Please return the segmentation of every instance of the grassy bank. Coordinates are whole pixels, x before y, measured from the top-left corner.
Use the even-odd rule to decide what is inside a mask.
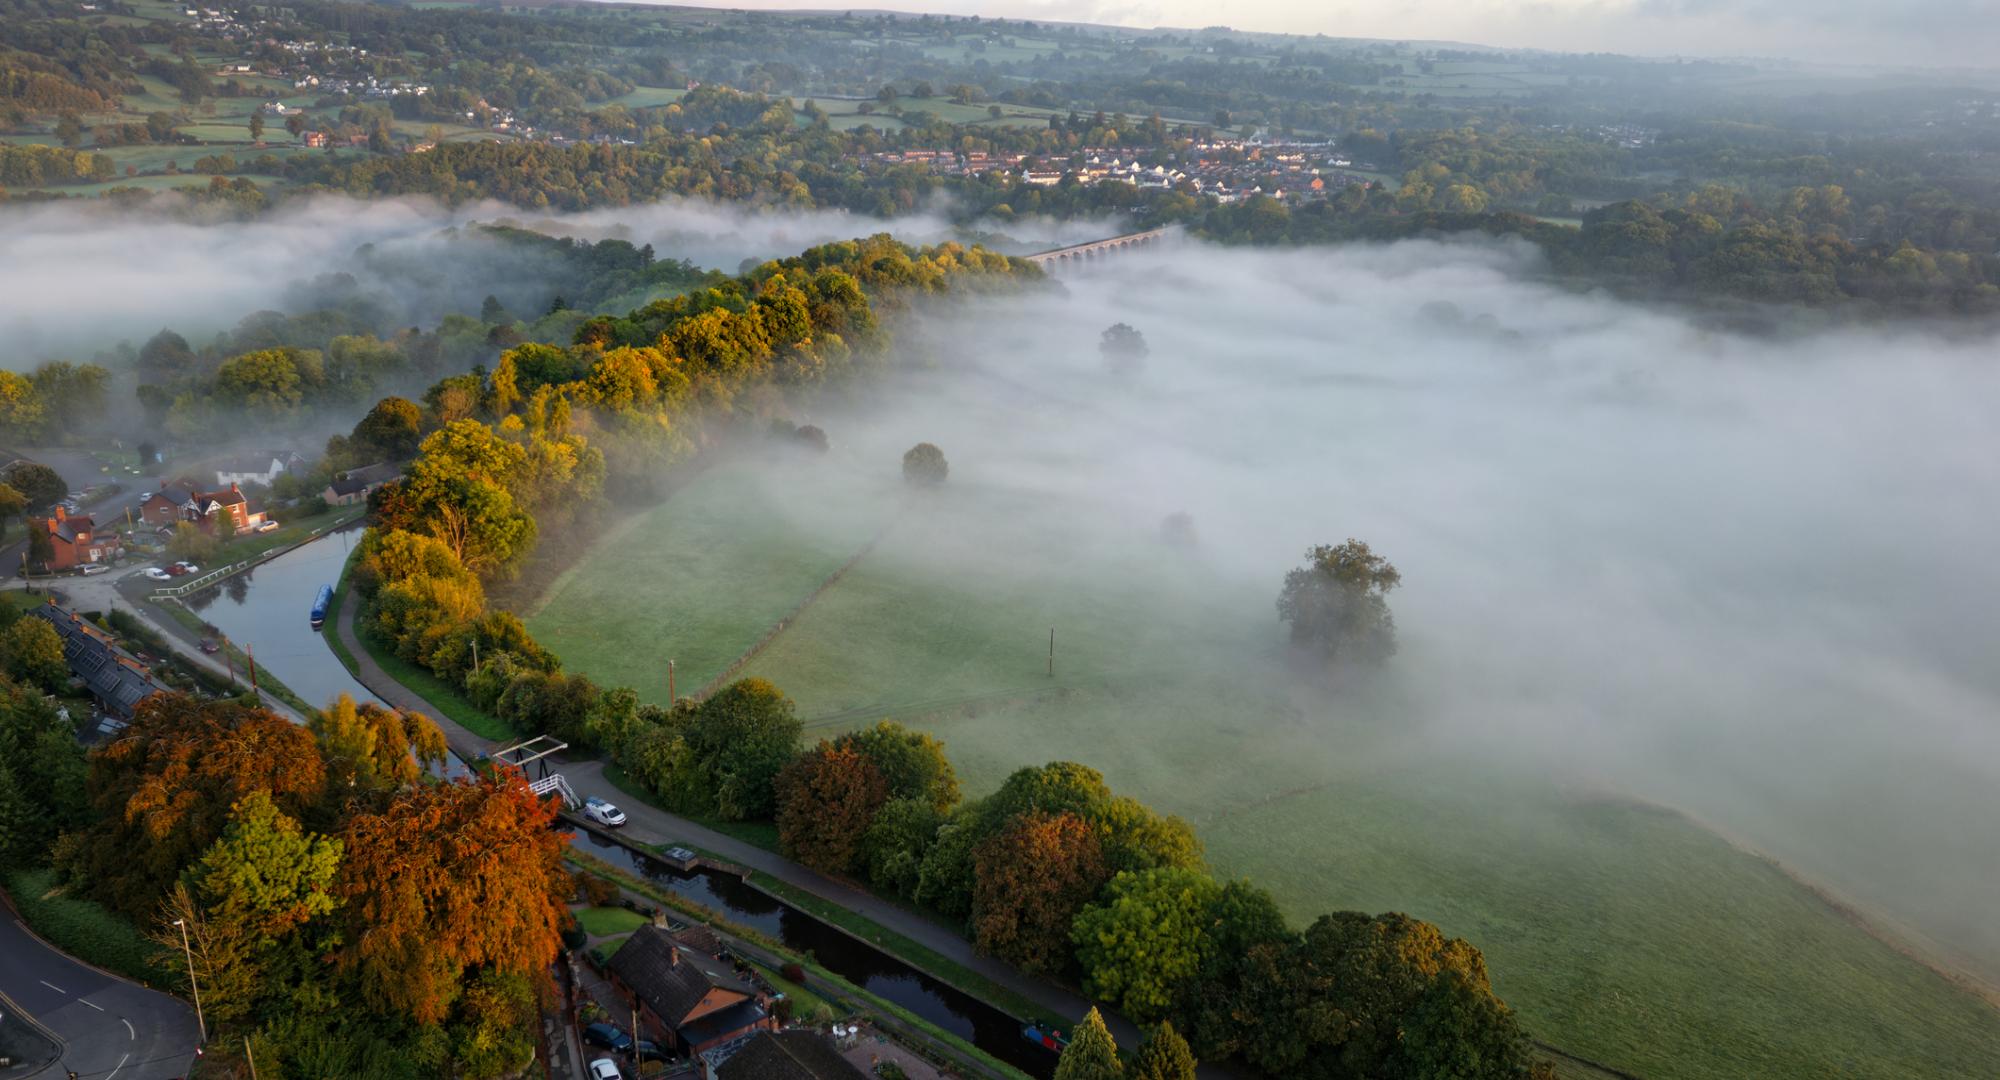
[[[173,955],[147,939],[132,922],[94,902],[65,894],[51,870],[16,870],[6,874],[5,881],[10,899],[26,924],[53,946],[82,960],[147,985],[170,987],[179,976]]]

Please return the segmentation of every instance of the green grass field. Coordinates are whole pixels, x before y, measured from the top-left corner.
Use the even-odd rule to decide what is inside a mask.
[[[1569,1052],[1647,1077],[1987,1077],[2000,1054],[2000,1013],[1867,933],[1809,889],[1681,816],[1560,775],[1509,771],[1408,738],[1377,719],[1397,712],[1392,682],[1323,699],[1293,680],[1269,599],[1208,575],[1198,553],[1173,552],[1146,535],[1122,544],[1090,539],[1089,507],[1028,507],[955,481],[941,491],[905,500],[878,544],[772,640],[742,672],[770,678],[797,700],[811,737],[891,716],[941,736],[971,793],[989,790],[1017,766],[1067,758],[1102,768],[1113,787],[1194,822],[1218,871],[1264,883],[1297,921],[1339,908],[1410,911],[1485,949],[1498,987],[1533,1034]],[[677,657],[684,694],[751,646],[890,518],[886,481],[870,478],[847,497],[797,464],[719,466],[595,550],[558,581],[530,628],[574,669],[661,700],[665,657]],[[837,452],[818,469],[861,472]],[[1048,675],[1049,628],[1056,628],[1055,676]]]
[[[650,921],[635,912],[615,907],[591,907],[577,910],[575,914],[582,929],[593,937],[605,937],[629,933]]]

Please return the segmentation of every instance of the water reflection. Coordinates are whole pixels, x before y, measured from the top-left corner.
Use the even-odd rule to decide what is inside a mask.
[[[1036,1077],[1053,1075],[1055,1055],[1023,1039],[1016,1019],[750,886],[730,874],[709,870],[683,871],[581,831],[574,842],[609,862],[626,864],[658,886],[717,911],[735,923],[762,932],[797,952],[808,952],[826,969],[962,1038],[995,1057]]]
[[[322,707],[344,692],[360,702],[379,701],[351,676],[309,624],[310,609],[319,586],[337,582],[352,544],[359,541],[361,526],[356,525],[313,542],[186,598],[187,606],[222,631],[238,646],[253,652],[260,668],[268,671],[310,704]]]

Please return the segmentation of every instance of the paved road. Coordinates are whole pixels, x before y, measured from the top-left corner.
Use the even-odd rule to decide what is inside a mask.
[[[28,932],[11,910],[0,906],[0,992],[12,1005],[8,1012],[24,1013],[61,1044],[61,1058],[29,1077],[62,1077],[66,1068],[86,1080],[170,1080],[188,1075],[200,1036],[194,1010],[179,999],[115,978],[52,948]]]
[[[623,831],[638,843],[683,842],[693,844],[858,913],[966,967],[1036,1004],[1045,1016],[1069,1026],[1094,1004],[1065,988],[1035,979],[996,959],[979,954],[957,930],[844,883],[834,881],[769,851],[644,804],[635,804],[604,779],[602,761],[553,758],[550,768],[559,770],[579,797],[600,796],[618,803],[629,819]],[[358,680],[388,704],[426,714],[438,723],[453,750],[468,761],[498,746],[449,720],[442,711],[391,678],[377,666],[359,641],[354,621],[361,599],[350,590],[342,605],[335,630],[358,664]],[[1136,1047],[1142,1036],[1136,1025],[1106,1008],[1103,1013],[1108,1027],[1123,1046]],[[1233,1074],[1205,1063],[1199,1070],[1203,1078],[1225,1078]]]

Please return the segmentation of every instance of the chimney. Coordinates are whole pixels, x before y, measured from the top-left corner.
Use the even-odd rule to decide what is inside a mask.
[[[240,488],[238,482],[231,482],[230,489],[232,493],[240,493]]]
[[[59,504],[54,507],[55,521],[62,522],[67,520],[67,515],[64,507]]]

